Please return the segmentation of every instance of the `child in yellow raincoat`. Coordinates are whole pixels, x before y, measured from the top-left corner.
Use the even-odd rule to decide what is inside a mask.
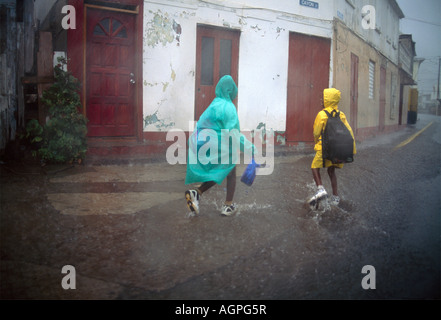
[[[330,113],[334,110],[339,111],[338,106],[341,96],[341,92],[334,88],[324,89],[323,96],[323,105],[324,109],[317,114],[313,127],[313,133],[315,145],[314,149],[316,153],[311,165],[312,172],[315,183],[317,187],[317,191],[315,195],[310,198],[308,202],[311,206],[315,206],[319,201],[327,197],[328,195],[322,183],[320,172],[320,168],[326,167],[331,183],[333,195],[330,198],[330,203],[334,205],[338,205],[340,201],[340,198],[338,194],[338,187],[335,169],[343,167],[343,163],[335,164],[328,160],[323,161],[322,148],[322,136],[323,130],[326,125],[328,117],[324,110],[329,112]],[[350,132],[353,138],[354,138],[353,132],[348,122],[344,113],[340,110],[340,118]],[[355,139],[354,140],[353,154],[356,154]]]

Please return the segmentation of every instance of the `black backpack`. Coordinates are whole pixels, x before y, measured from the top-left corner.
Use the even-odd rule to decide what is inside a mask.
[[[328,119],[322,134],[322,143],[323,165],[325,168],[325,159],[330,160],[333,164],[348,163],[353,162],[353,148],[354,140],[350,132],[340,118],[340,112],[333,110],[330,114],[328,111],[324,110],[327,115]]]

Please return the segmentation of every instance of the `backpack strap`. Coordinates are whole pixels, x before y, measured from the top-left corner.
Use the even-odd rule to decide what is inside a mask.
[[[326,114],[329,117],[327,118],[332,117],[336,117],[340,115],[340,111],[336,111],[335,109],[331,111],[333,112],[329,113],[327,110],[323,110]]]
[[[326,114],[328,118],[339,117],[340,113],[340,112],[333,109],[331,113],[330,114],[327,110],[323,109],[323,110]],[[323,168],[325,168],[325,161],[323,149],[323,141],[322,143],[322,152],[323,164]],[[325,128],[326,127],[323,127],[322,132],[322,142],[323,140],[323,136]]]
[[[325,160],[323,146],[324,148],[323,144],[323,140],[325,129],[325,125],[322,129],[322,137],[321,135],[322,141],[322,154],[323,164],[323,168],[325,168]],[[327,110],[323,109],[323,110],[326,114],[328,118],[332,116],[331,115]]]

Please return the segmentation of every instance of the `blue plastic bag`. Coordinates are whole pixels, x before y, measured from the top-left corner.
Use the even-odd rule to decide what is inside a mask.
[[[254,157],[251,161],[251,164],[250,162],[242,175],[241,180],[241,181],[247,185],[250,186],[252,185],[255,179],[256,175],[256,169],[261,166],[255,162]]]

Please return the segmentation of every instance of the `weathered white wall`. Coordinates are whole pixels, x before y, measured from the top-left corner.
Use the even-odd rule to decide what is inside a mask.
[[[320,2],[318,10],[301,6],[298,1],[285,0],[273,1],[256,0],[218,1],[214,0],[200,1],[193,0],[181,1],[159,1],[151,0],[144,3],[143,66],[143,103],[144,131],[165,131],[172,128],[189,130],[189,121],[194,121],[196,53],[196,32],[197,24],[204,24],[240,30],[238,97],[238,111],[242,129],[252,130],[263,124],[269,130],[284,131],[286,121],[287,85],[289,42],[289,32],[291,31],[332,38],[333,2],[315,1]]]
[[[413,70],[413,64],[414,52],[412,49],[412,42],[411,38],[403,38],[399,43],[399,60],[400,66],[408,75],[412,76]]]
[[[394,0],[335,0],[334,15],[343,22],[348,27],[364,40],[379,51],[394,63],[398,64],[399,21],[401,15],[393,5]],[[362,19],[362,9],[366,6],[372,6],[375,10],[368,13],[375,19],[369,21],[376,28],[370,29],[363,28]]]
[[[265,21],[255,13],[247,12],[247,16],[242,19],[245,23],[242,28],[239,58],[239,115],[242,127],[249,129],[254,129],[263,124],[268,130],[285,131],[286,125],[287,86],[288,72],[289,38],[290,31],[331,38],[332,34],[332,24],[329,20],[319,19],[310,19],[293,15],[279,14],[268,15]]]
[[[145,122],[145,131],[165,131],[170,128],[178,128],[186,130],[188,126],[186,119],[193,113],[195,58],[194,51],[196,47],[196,26],[193,21],[195,14],[195,7],[189,6],[189,8],[168,6],[150,2],[146,2],[144,7],[143,56],[143,115]],[[173,20],[181,26],[182,33],[179,35],[173,28]]]

